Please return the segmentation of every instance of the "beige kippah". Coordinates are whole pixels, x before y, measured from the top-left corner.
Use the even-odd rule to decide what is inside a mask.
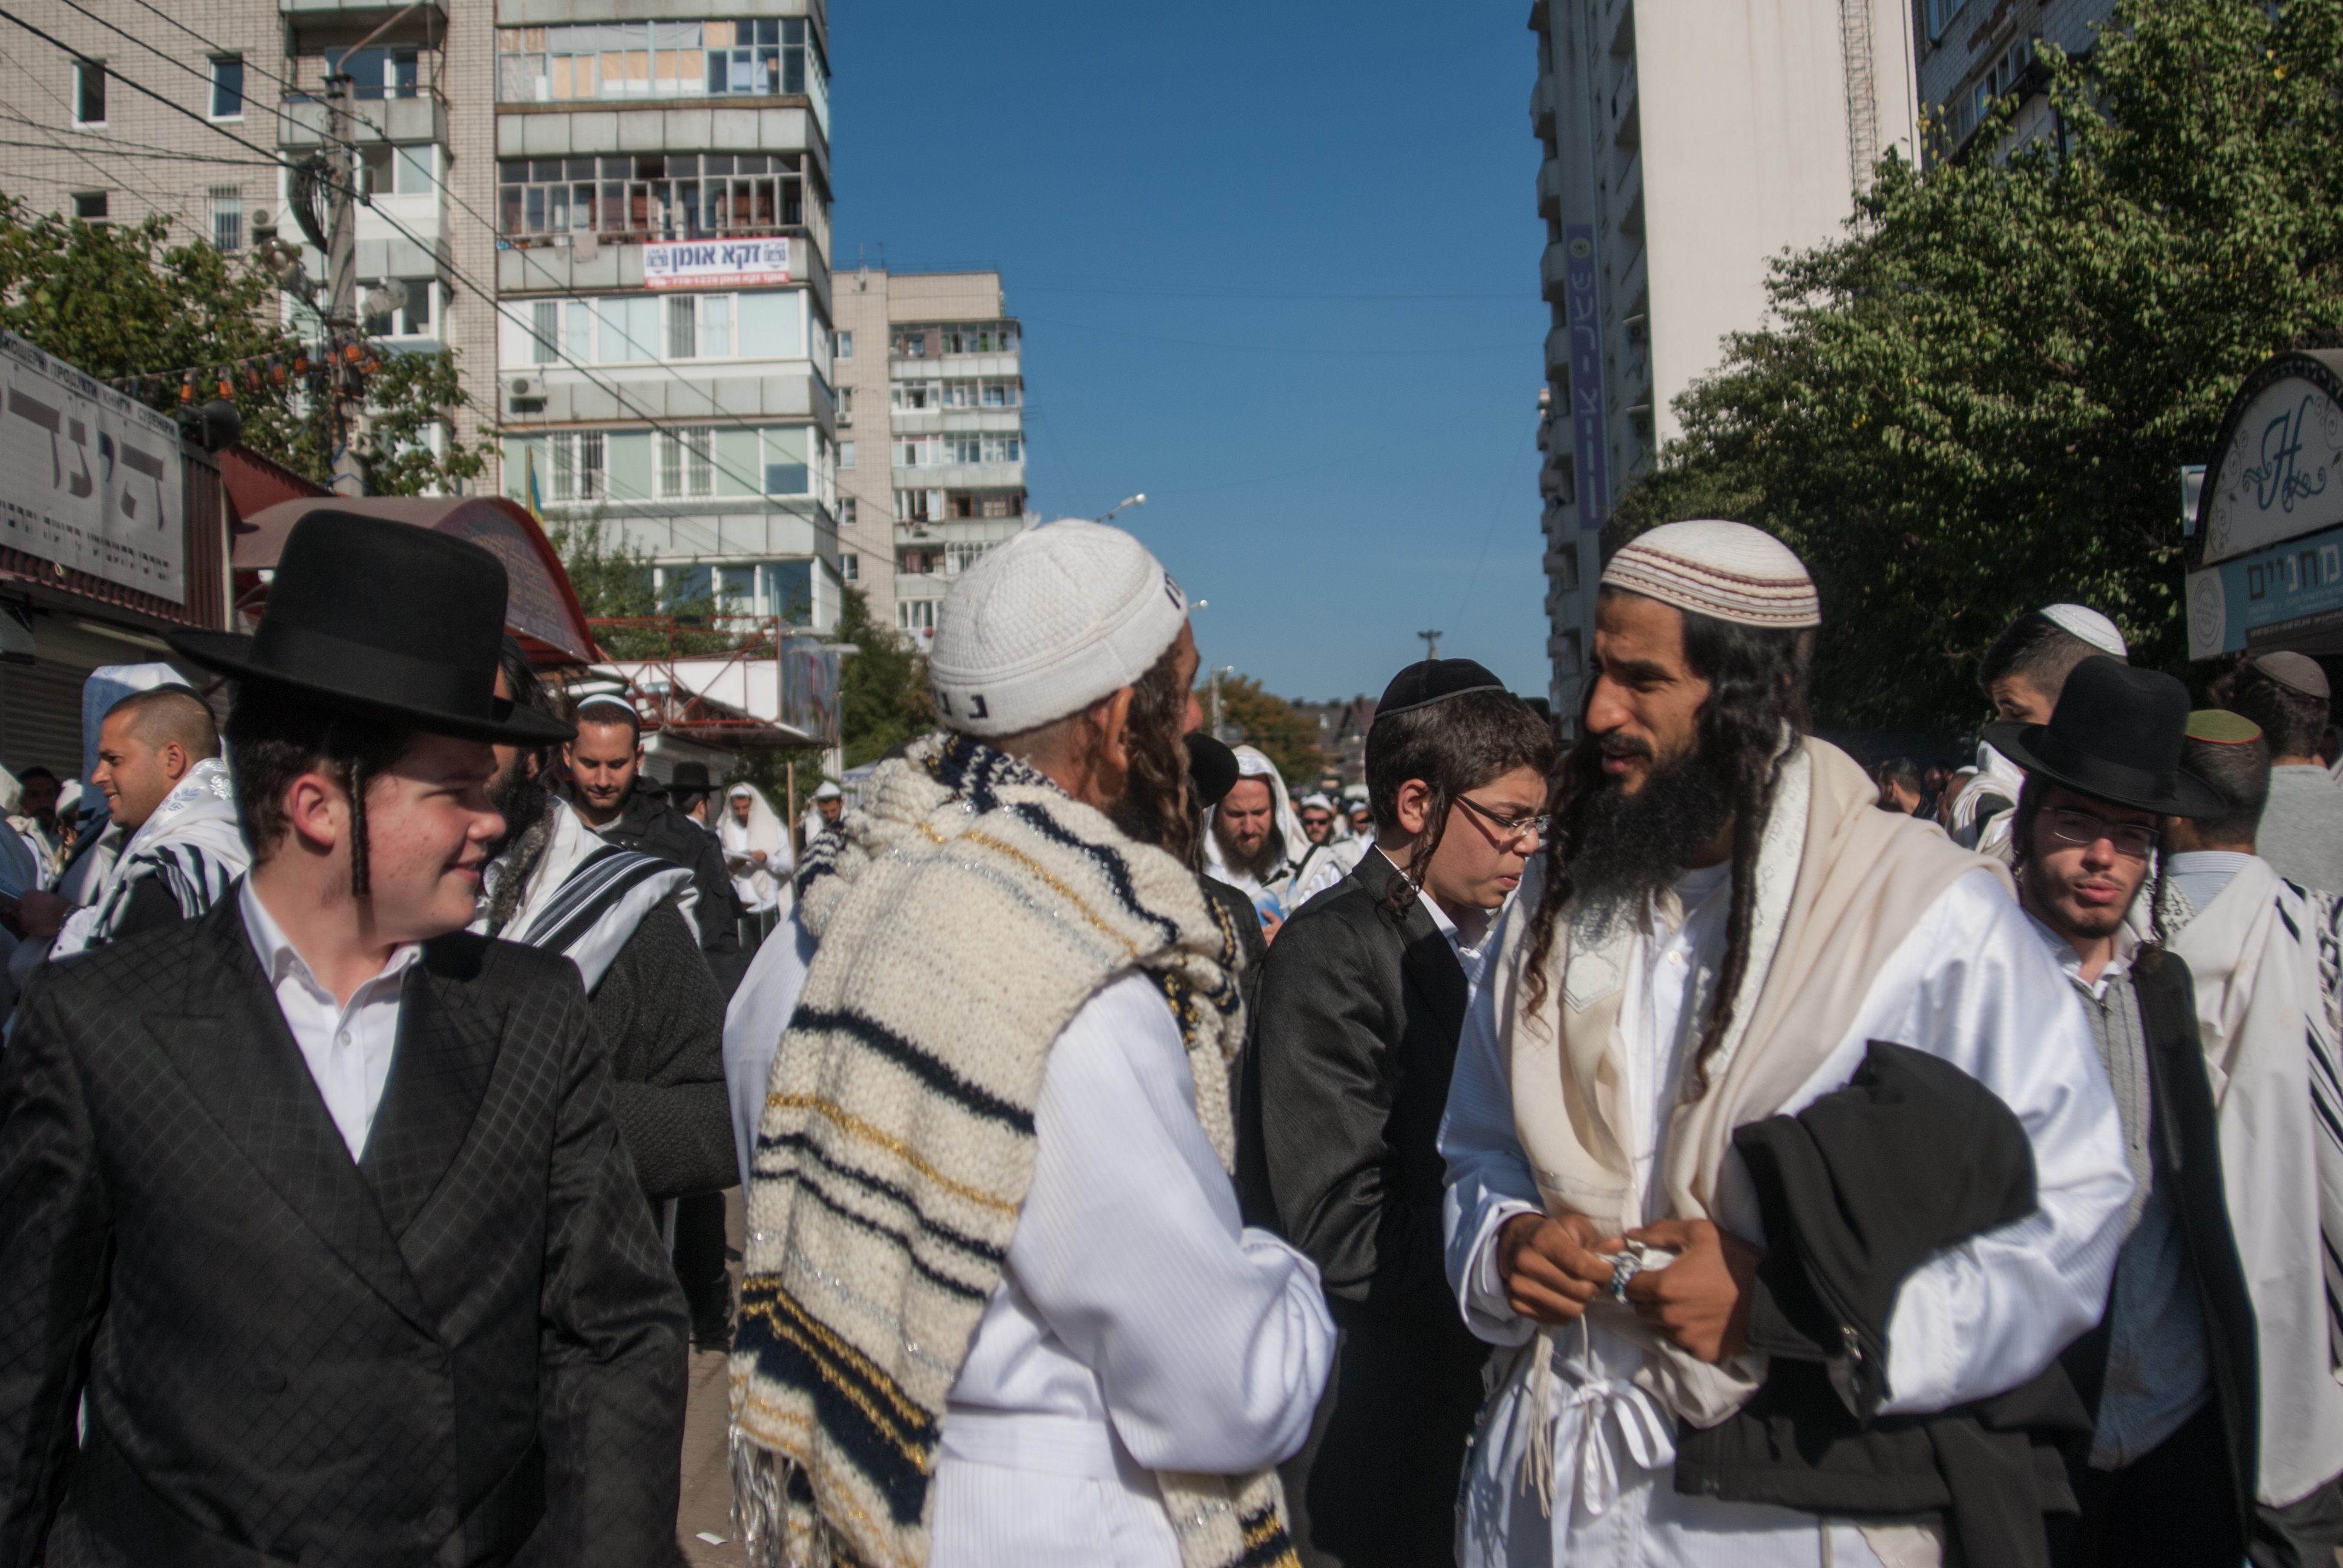
[[[1601,586],[1636,593],[1683,609],[1730,622],[1764,628],[1803,628],[1820,625],[1819,598],[1812,579],[1795,554],[1774,537],[1743,523],[1698,519],[1664,525],[1638,537],[1614,557],[1602,574]]]

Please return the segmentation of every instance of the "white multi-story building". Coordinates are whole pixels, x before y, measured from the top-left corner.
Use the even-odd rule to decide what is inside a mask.
[[[2047,95],[2048,73],[2041,62],[2037,45],[2048,41],[2071,56],[2087,55],[2096,45],[2096,29],[2112,15],[2115,0],[2043,0],[2037,6],[1987,4],[1983,0],[1916,0],[1919,100],[1941,119],[1943,135],[1927,150],[1930,156],[1967,156],[1979,127],[1998,99],[2016,99],[2006,136],[1994,152],[1997,157],[2034,139],[2059,142],[2062,133]]]
[[[1545,350],[1549,414],[1542,426],[1552,705],[1567,723],[1578,710],[1600,568],[1599,531],[1617,497],[1645,473],[1676,429],[1671,401],[1719,363],[1725,336],[1764,325],[1768,263],[1785,249],[1809,247],[1837,234],[1878,157],[1892,150],[1914,158],[1916,93],[1909,0],[1537,0],[1531,15],[1540,70],[1531,102],[1532,129],[1545,149],[1535,193],[1548,232],[1540,280],[1554,314]]]
[[[925,648],[932,637],[937,603],[954,578],[993,546],[1034,524],[1027,505],[1020,324],[1008,314],[998,272],[892,273],[880,266],[837,275],[842,567],[869,595],[871,612]]]

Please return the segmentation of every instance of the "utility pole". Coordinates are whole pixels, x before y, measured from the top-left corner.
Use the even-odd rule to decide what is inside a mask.
[[[1222,739],[1223,712],[1222,694],[1222,676],[1233,670],[1233,667],[1212,667],[1210,675],[1211,719],[1209,732],[1214,739]]]
[[[362,344],[362,324],[357,316],[356,198],[363,171],[353,145],[355,79],[348,71],[352,51],[344,54],[327,77],[327,147],[336,177],[327,182],[325,194],[329,204],[327,266],[327,295],[323,322],[327,357],[327,395],[331,406],[333,487],[338,493],[354,497],[366,493],[366,477],[356,449],[365,406],[360,377],[350,351]]]
[[[1427,659],[1435,661],[1439,658],[1438,639],[1443,633],[1437,629],[1419,631],[1416,635],[1427,643]]]

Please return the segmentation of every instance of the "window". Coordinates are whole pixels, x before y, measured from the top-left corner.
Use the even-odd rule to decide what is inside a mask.
[[[852,330],[841,330],[837,335],[837,358],[853,358],[853,343],[854,336]]]
[[[853,441],[843,441],[839,446],[839,467],[842,469],[854,469],[857,466],[857,444]]]
[[[564,432],[552,437],[554,462],[553,498],[558,501],[590,501],[607,498],[608,493],[605,456],[605,439],[602,432]]]
[[[1019,407],[1021,401],[1020,383],[1013,381],[986,381],[981,387],[981,407]]]
[[[698,498],[714,495],[713,430],[709,427],[694,427],[677,431],[663,432],[660,436],[660,494],[667,498]]]
[[[668,357],[677,359],[699,357],[697,300],[688,296],[668,299]]]
[[[934,628],[935,599],[900,600],[896,605],[899,630],[932,634]]]
[[[797,154],[662,154],[504,161],[498,166],[503,232],[508,235],[593,232],[607,236],[651,235],[689,238],[731,233],[772,233],[804,223],[803,193]]]
[[[109,196],[107,192],[89,193],[75,193],[73,197],[75,216],[78,220],[94,225],[102,225],[108,217]]]
[[[216,249],[224,253],[235,252],[242,247],[243,220],[241,187],[235,186],[213,186],[208,188],[208,201],[213,241]]]
[[[404,301],[384,316],[368,316],[364,329],[371,337],[416,336],[428,334],[433,328],[433,278],[383,279],[385,286],[397,282]]]
[[[843,581],[850,583],[859,581],[859,556],[851,552],[845,552],[840,555],[841,578]]]
[[[949,573],[957,575],[967,570],[990,550],[991,545],[976,543],[957,543],[947,546],[946,554],[946,568]]]
[[[498,29],[498,97],[505,102],[544,102],[598,98],[801,95],[814,98],[818,116],[827,116],[826,66],[820,42],[802,18],[638,21]]]
[[[930,490],[897,490],[895,494],[895,511],[897,518],[907,523],[925,523],[930,520]]]
[[[834,390],[836,421],[840,427],[850,426],[853,422],[853,388],[841,387]]]
[[[747,357],[796,357],[803,356],[804,343],[799,290],[751,292],[739,296],[740,354]]]
[[[560,357],[557,348],[559,334],[560,303],[551,301],[538,301],[532,307],[532,338],[535,349],[535,362],[540,366],[557,363]],[[590,354],[580,357],[590,358]]]
[[[211,63],[210,117],[222,120],[241,119],[244,115],[244,62],[240,57],[215,58]]]
[[[910,382],[897,382],[890,387],[890,403],[895,408],[912,411],[923,410],[941,406],[940,392],[935,384]]]
[[[600,324],[599,358],[606,362],[648,362],[659,359],[658,297],[647,295],[607,297],[596,302]]]
[[[73,65],[73,116],[75,123],[81,125],[101,125],[106,122],[106,68],[101,61],[79,60]]]
[[[435,146],[428,143],[396,146],[381,144],[361,146],[360,155],[371,192],[377,196],[415,196],[430,194],[437,188]]]
[[[894,467],[910,467],[940,465],[947,460],[945,454],[945,438],[938,436],[897,438],[894,443]]]
[[[855,498],[848,497],[840,498],[839,510],[840,525],[850,528],[855,526],[857,521],[857,503]]]
[[[810,471],[807,458],[808,433],[804,427],[766,430],[764,445],[764,493],[769,496],[792,496],[808,494]]]
[[[357,99],[414,98],[420,93],[422,74],[419,50],[412,46],[399,47],[373,47],[357,50],[326,50],[325,56],[327,75],[347,75],[353,78],[353,93]]]

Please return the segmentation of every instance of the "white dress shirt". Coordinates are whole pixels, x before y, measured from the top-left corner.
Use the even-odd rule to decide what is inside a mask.
[[[1156,982],[1134,972],[1109,981],[1069,1021],[1051,1049],[1035,1112],[1036,1166],[1004,1268],[950,1390],[935,1478],[930,1568],[1176,1568],[1181,1557],[1151,1471],[1247,1473],[1280,1462],[1302,1445],[1332,1358],[1334,1333],[1314,1265],[1280,1239],[1242,1225],[1232,1185],[1195,1116],[1193,1079],[1175,1021]],[[796,1002],[813,947],[795,918],[764,944],[727,1014],[726,1072],[743,1146],[751,1151],[772,1056]]]
[[[358,987],[346,1006],[315,978],[308,965],[262,903],[247,877],[239,887],[240,908],[253,949],[312,1078],[354,1161],[361,1158],[384,1093],[397,1041],[405,973],[422,954],[419,943],[397,948],[378,975]]]
[[[2097,1319],[2107,1294],[2130,1189],[2117,1114],[2079,1000],[2009,895],[1981,869],[1959,879],[1926,912],[1875,979],[1846,1034],[1783,1109],[1791,1115],[1849,1081],[1872,1039],[1896,1042],[1948,1060],[2000,1097],[2022,1121],[2035,1148],[2038,1204],[2036,1213],[1936,1254],[1903,1282],[1889,1323],[1887,1414],[1937,1411],[2024,1383]],[[1520,1481],[1532,1423],[1526,1378],[1510,1375],[1493,1398],[1464,1477],[1463,1568],[1597,1562],[1634,1568],[1728,1563],[1737,1568],[1876,1563],[1896,1543],[1790,1509],[1679,1495],[1673,1483],[1674,1422],[1633,1382],[1644,1352],[1592,1322],[1562,1337],[1552,1405],[1557,1486],[1551,1518]],[[1506,1048],[1495,1032],[1493,989],[1483,991],[1467,1017],[1440,1143],[1448,1162],[1448,1270],[1468,1327],[1499,1346],[1530,1345],[1537,1325],[1513,1313],[1495,1282],[1494,1231],[1509,1216],[1543,1208],[1514,1129]],[[1724,877],[1695,871],[1676,884],[1689,914],[1676,930],[1635,941],[1619,1025],[1629,1049],[1632,1155],[1647,1216],[1667,1206],[1654,1181],[1683,1063],[1661,1059],[1684,1008],[1697,950],[1721,941],[1729,886]],[[1733,1216],[1732,1229],[1763,1245],[1754,1216]]]

